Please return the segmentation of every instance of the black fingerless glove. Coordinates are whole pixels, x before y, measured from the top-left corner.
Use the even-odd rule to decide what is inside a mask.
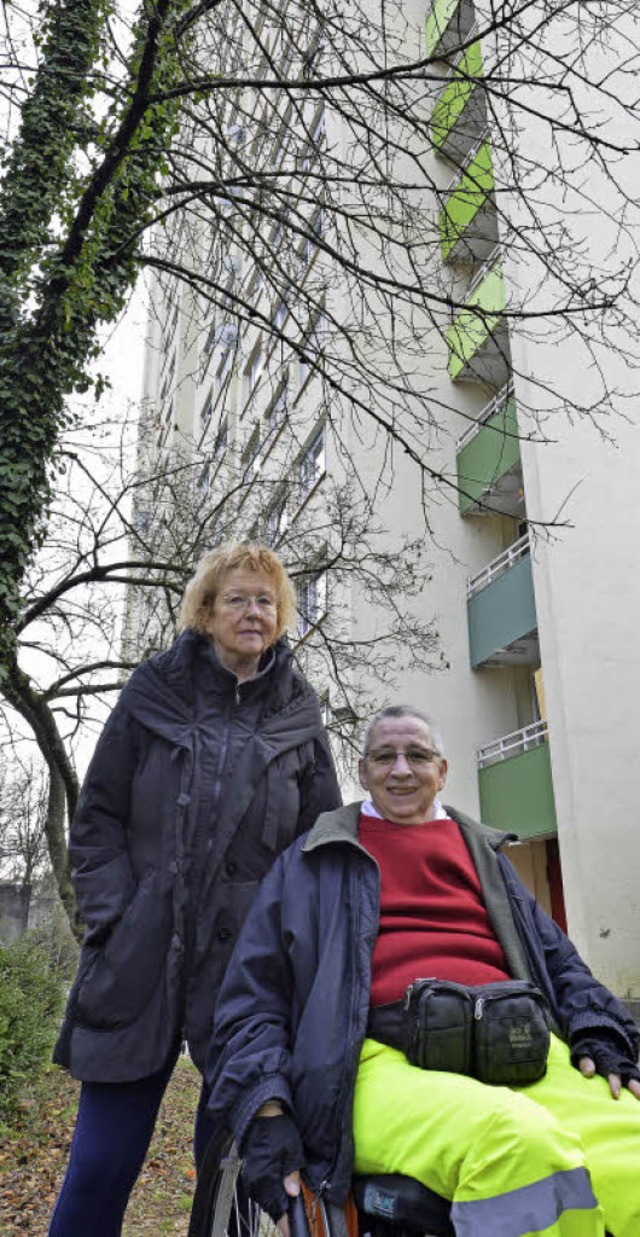
[[[619,1075],[622,1085],[627,1086],[630,1080],[634,1079],[640,1081],[640,1070],[636,1062],[630,1057],[622,1039],[612,1030],[585,1031],[583,1035],[573,1040],[571,1044],[571,1061],[578,1069],[580,1058],[587,1056],[593,1060],[597,1073],[606,1078],[611,1074]]]
[[[241,1149],[243,1160],[242,1176],[247,1193],[276,1222],[286,1213],[289,1200],[282,1181],[286,1175],[301,1168],[304,1162],[303,1148],[297,1129],[291,1117],[284,1115],[255,1118],[247,1130]]]

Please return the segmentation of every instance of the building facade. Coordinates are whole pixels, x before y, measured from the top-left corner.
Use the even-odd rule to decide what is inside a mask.
[[[381,419],[366,420],[371,388],[348,403],[350,337],[338,328],[353,303],[348,270],[333,261],[340,227],[350,228],[349,202],[342,196],[342,226],[329,179],[313,182],[314,167],[338,169],[357,159],[341,110],[325,91],[304,98],[244,88],[229,95],[219,117],[228,161],[297,187],[300,213],[274,205],[247,235],[249,207],[237,187],[217,209],[218,227],[196,211],[185,217],[183,240],[216,287],[210,293],[164,271],[153,281],[146,365],[143,447],[147,459],[184,461],[203,522],[201,545],[230,537],[255,536],[296,558],[300,624],[293,638],[308,663],[331,720],[349,710],[349,691],[337,694],[322,635],[332,624],[341,644],[371,648],[388,618],[360,573],[331,573],[336,530],[348,524],[345,489],[360,513],[341,541],[354,556],[374,515],[391,547],[407,535],[423,537],[429,570],[406,604],[416,623],[433,622],[439,643],[431,674],[395,644],[387,678],[378,675],[373,655],[345,661],[344,677],[354,690],[365,682],[372,707],[402,700],[428,709],[440,722],[450,762],[449,801],[519,836],[510,856],[541,902],[568,931],[593,968],[621,997],[640,998],[637,950],[640,850],[635,828],[635,737],[640,731],[640,652],[634,629],[640,601],[640,574],[634,566],[634,538],[640,515],[638,419],[618,418],[605,433],[596,418],[563,416],[563,392],[571,386],[574,407],[589,409],[592,355],[579,332],[536,331],[535,306],[545,304],[543,248],[528,245],[530,201],[511,192],[514,142],[527,158],[539,140],[535,169],[546,167],[540,113],[514,127],[496,76],[505,38],[469,0],[435,0],[404,7],[398,35],[409,42],[408,60],[428,62],[424,129],[414,127],[400,160],[415,161],[420,135],[430,136],[421,163],[421,210],[430,230],[428,264],[439,304],[423,337],[429,344],[412,363],[419,380],[401,393],[405,418],[415,409],[430,478],[439,478],[425,521],[425,478],[402,437],[393,447]],[[322,31],[310,25],[305,37],[261,16],[260,45],[284,78],[312,72],[323,51]],[[611,347],[597,355],[598,373],[620,388],[619,358]],[[353,244],[376,273],[388,269],[370,234]],[[599,200],[598,166],[580,184],[591,205]],[[549,185],[548,216],[557,221],[565,186]],[[594,212],[596,242],[609,252],[603,225]],[[367,312],[384,320],[384,304],[372,295]],[[234,243],[226,222],[241,216]],[[365,335],[367,309],[359,320],[359,346]],[[341,365],[325,363],[330,350]]]

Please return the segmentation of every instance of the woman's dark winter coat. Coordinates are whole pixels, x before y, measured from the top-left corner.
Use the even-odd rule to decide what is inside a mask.
[[[215,1032],[207,1079],[212,1091],[208,1112],[215,1124],[228,1127],[238,1144],[264,1101],[279,1098],[292,1113],[305,1148],[305,1178],[314,1191],[321,1190],[330,1201],[343,1204],[350,1186],[353,1159],[352,1106],[358,1061],[368,1019],[372,952],[378,934],[380,885],[377,863],[358,842],[359,803],[322,816],[306,839],[299,839],[279,858],[264,881],[230,963],[216,1009]],[[513,977],[533,980],[547,996],[557,1032],[569,1042],[588,1031],[614,1030],[633,1060],[638,1052],[638,1029],[622,1004],[594,978],[568,938],[540,908],[500,849],[508,834],[474,822],[450,807],[447,814],[457,821],[480,878],[484,903]]]
[[[186,1036],[194,1062],[202,1069],[209,1042],[216,995],[240,927],[261,879],[279,852],[313,823],[318,813],[340,804],[340,794],[316,698],[283,639],[264,655],[258,676],[241,683],[218,662],[210,640],[190,630],[134,671],[106,725],[85,780],[71,832],[70,849],[77,898],[86,926],[86,937],[54,1059],[84,1081],[131,1081],[161,1069],[178,1035]]]

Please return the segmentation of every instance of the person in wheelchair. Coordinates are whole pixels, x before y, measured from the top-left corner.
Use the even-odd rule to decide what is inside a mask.
[[[211,1089],[208,1113],[232,1132],[244,1158],[244,1182],[248,1193],[277,1221],[299,1189],[300,1169],[309,1187],[335,1204],[346,1200],[353,1173],[405,1173],[451,1201],[450,1223],[458,1237],[604,1237],[637,1237],[640,1232],[640,1072],[637,1066],[639,1032],[622,1003],[595,979],[568,938],[535,902],[500,848],[509,836],[440,803],[448,768],[437,726],[427,715],[409,706],[392,706],[377,713],[368,727],[359,772],[367,799],[321,815],[312,830],[284,851],[264,880],[233,954],[217,1005],[207,1079]]]

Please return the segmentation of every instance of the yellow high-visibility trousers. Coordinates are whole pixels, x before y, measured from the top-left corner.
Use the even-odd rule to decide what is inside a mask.
[[[371,1173],[397,1172],[412,1176],[453,1202],[452,1221],[457,1237],[603,1237],[606,1229],[615,1237],[640,1237],[640,1102],[625,1088],[617,1101],[612,1098],[607,1081],[599,1076],[587,1080],[571,1064],[568,1047],[553,1035],[546,1074],[539,1082],[521,1088],[490,1087],[466,1076],[422,1070],[410,1064],[402,1053],[367,1038],[361,1052],[354,1099],[355,1171]]]

